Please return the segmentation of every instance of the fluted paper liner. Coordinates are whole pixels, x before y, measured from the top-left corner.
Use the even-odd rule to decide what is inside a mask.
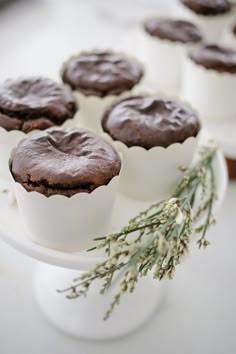
[[[121,192],[133,198],[144,200],[154,200],[166,197],[175,191],[176,184],[181,176],[181,172],[177,169],[180,165],[189,166],[193,158],[195,150],[197,146],[197,138],[191,137],[182,143],[175,143],[166,148],[160,147],[154,147],[149,150],[136,146],[130,148],[118,141],[114,143],[117,148],[123,155],[123,167],[121,173],[119,187]]]
[[[107,231],[115,197],[117,192],[119,176],[116,176],[106,185],[98,187],[92,193],[78,193],[69,198],[61,195],[55,195],[48,197],[40,193],[34,191],[28,192],[21,184],[14,181],[12,176],[12,180],[19,211],[21,218],[30,238],[37,243],[47,247],[64,251],[77,251],[84,250],[91,246],[93,239],[98,236],[104,235]]]
[[[155,84],[157,90],[168,90],[168,93],[177,93],[181,83],[183,59],[187,52],[195,43],[184,43],[171,41],[167,39],[160,39],[157,37],[153,36],[146,32],[143,26],[143,23],[139,30],[140,36],[140,44],[142,47],[143,57],[145,57],[145,63],[147,67],[147,75],[149,82]]]
[[[119,183],[119,191],[124,194],[134,199],[146,201],[154,201],[170,196],[174,191],[177,183],[182,174],[179,170],[179,166],[183,166],[188,167],[194,159],[195,153],[197,151],[198,141],[201,135],[201,130],[196,137],[190,137],[182,143],[176,143],[172,144],[166,148],[162,147],[154,147],[148,150],[138,146],[128,147],[123,143],[119,141],[115,141],[106,133],[102,132],[102,137],[113,145],[122,155],[122,166]]]
[[[188,167],[191,163],[197,150],[198,142],[201,135],[201,130],[196,137],[190,137],[182,143],[176,143],[172,144],[166,148],[158,146],[147,150],[147,149],[138,146],[128,147],[123,142],[115,140],[107,133],[103,131],[102,124],[100,126],[100,135],[111,144],[122,154],[122,167],[120,175],[119,187],[119,191],[128,196],[139,200],[154,201],[161,198],[168,197],[174,190],[179,179],[182,175],[178,168],[181,165]],[[175,100],[179,101],[178,97],[171,95],[168,96],[162,92],[158,92],[155,96],[161,99]],[[139,95],[153,95],[153,93],[141,91]],[[198,115],[189,103],[188,105],[197,117]],[[128,95],[124,95],[120,98],[132,97],[132,94]],[[182,104],[187,102],[181,100]]]
[[[236,87],[236,74],[218,72],[214,70],[204,68],[204,67],[194,62],[187,56],[185,60],[183,78],[181,93],[182,98],[190,103],[199,113],[202,120],[207,122],[212,121],[229,120],[236,119],[236,101],[235,97]]]
[[[11,151],[18,143],[20,141],[28,135],[26,134],[21,131],[16,130],[8,131],[1,127],[0,128],[0,174],[1,178],[8,179],[9,179],[9,174],[8,163]]]
[[[73,91],[77,100],[79,107],[79,113],[77,122],[78,127],[88,129],[96,133],[100,132],[100,125],[102,116],[106,109],[114,100],[118,99],[121,95],[131,93],[138,92],[144,80],[145,75],[145,71],[143,65],[135,58],[122,52],[118,51],[115,54],[119,54],[131,61],[137,63],[143,71],[143,75],[139,82],[130,90],[125,91],[118,95],[108,95],[104,97],[100,97],[95,95],[86,95],[76,90]],[[67,64],[71,59],[78,56],[83,54],[92,52],[98,49],[92,49],[88,51],[83,51],[71,57],[65,62],[63,64],[61,70],[61,76],[64,71]],[[111,49],[104,49],[104,51],[112,52]]]

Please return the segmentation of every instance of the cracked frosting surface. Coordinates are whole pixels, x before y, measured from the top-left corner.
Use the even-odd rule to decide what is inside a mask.
[[[15,181],[20,183],[28,191],[36,191],[47,196],[58,194],[64,195],[69,197],[80,192],[85,192],[89,193],[99,186],[108,184],[113,177],[119,174],[121,163],[120,157],[111,145],[101,138],[93,133],[84,129],[75,129],[69,128],[65,129],[57,128],[53,128],[40,132],[36,132],[30,137],[21,141],[16,148],[11,161],[11,170]]]
[[[73,118],[73,117],[77,109],[77,105],[70,88],[64,85],[60,85],[51,79],[40,77],[23,77],[15,79],[8,79],[0,85],[0,125],[7,130],[21,130],[26,133],[35,129],[43,130],[54,125],[61,125],[65,120]]]
[[[152,19],[145,22],[144,27],[147,33],[153,36],[161,39],[168,40],[175,42],[189,43],[190,42],[198,42],[202,40],[202,36],[200,31],[197,26],[190,22],[182,20],[167,19],[161,18],[163,19]]]
[[[140,146],[147,149],[157,146],[167,147],[171,144],[184,141],[189,137],[197,135],[200,129],[200,123],[197,116],[190,107],[179,101],[165,100],[150,96],[132,96],[114,103],[105,113],[102,122],[103,129],[114,139],[122,142],[129,147],[134,146]]]
[[[117,95],[125,91],[130,90],[139,82],[143,75],[143,72],[140,66],[134,61],[116,53],[93,51],[75,56],[66,63],[62,73],[62,78],[64,82],[71,86],[72,90],[76,90],[88,96],[91,95],[102,97],[109,95]]]
[[[203,45],[194,48],[190,53],[190,57],[192,61],[208,69],[214,70],[220,72],[226,72],[234,74],[236,73],[236,50],[231,49],[224,47],[216,45]]]

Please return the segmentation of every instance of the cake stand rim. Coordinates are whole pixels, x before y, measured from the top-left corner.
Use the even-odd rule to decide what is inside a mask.
[[[48,248],[35,243],[27,238],[21,239],[11,235],[11,234],[7,229],[6,225],[0,224],[0,238],[4,241],[10,246],[22,253],[38,261],[49,264],[59,267],[64,268],[78,270],[83,270],[85,271],[90,269],[97,264],[105,259],[103,255],[92,255],[92,253],[86,254],[86,251],[78,252],[65,252],[53,249]],[[216,167],[218,171],[217,178],[220,176],[220,180],[218,182],[218,199],[215,206],[214,212],[216,213],[219,209],[223,201],[226,192],[228,181],[227,169],[225,160],[223,156],[223,153],[219,150],[216,157]],[[193,235],[193,239],[195,238]]]

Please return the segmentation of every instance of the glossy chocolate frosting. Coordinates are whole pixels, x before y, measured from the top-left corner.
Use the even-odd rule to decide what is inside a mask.
[[[228,12],[231,11],[232,6],[229,0],[180,0],[184,5],[194,12],[199,15],[207,16],[211,16],[223,14]]]
[[[190,58],[196,63],[208,69],[214,70],[220,72],[236,73],[236,50],[231,49],[216,45],[203,45],[194,48],[190,53]]]
[[[48,197],[52,195],[59,194],[69,197],[77,193],[84,192],[89,193],[99,186],[108,184],[113,177],[119,174],[121,166],[121,161],[119,156],[112,146],[100,137],[89,131],[82,129],[75,129],[69,128],[65,129],[59,128],[52,128],[41,132],[36,132],[30,137],[21,141],[16,148],[12,156],[11,167],[12,174],[16,182],[19,182],[28,191],[36,191],[43,194]]]
[[[132,96],[114,103],[111,107],[104,115],[102,123],[103,129],[115,140],[121,141],[129,147],[134,146],[139,146],[148,149],[157,146],[167,147],[172,144],[178,142],[182,143],[189,137],[197,135],[200,129],[200,124],[198,118],[191,108],[181,102],[166,100],[151,96]]]
[[[75,100],[69,87],[60,85],[51,79],[39,77],[32,77],[26,78],[22,77],[17,79],[9,79],[0,85],[0,125],[7,130],[21,130],[26,133],[35,129],[43,130],[54,125],[61,125],[64,121],[73,117],[77,109],[77,106]]]
[[[152,19],[147,21],[144,25],[146,32],[153,36],[161,39],[168,40],[175,42],[189,43],[190,42],[198,42],[202,40],[202,36],[200,31],[197,26],[188,21],[169,19],[162,19]]]
[[[62,78],[64,82],[70,85],[73,90],[77,90],[85,95],[93,95],[101,97],[109,95],[117,95],[125,91],[130,90],[139,82],[143,75],[143,72],[140,66],[135,62],[119,54],[108,52],[97,52],[84,53],[74,57],[67,62],[62,72]]]

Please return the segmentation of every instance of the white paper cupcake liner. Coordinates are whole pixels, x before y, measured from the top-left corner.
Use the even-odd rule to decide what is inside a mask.
[[[32,131],[28,133],[27,134],[21,131],[17,130],[8,131],[2,127],[0,127],[0,178],[2,178],[8,182],[10,182],[10,177],[8,165],[9,160],[12,149],[23,139],[35,132],[35,130]],[[61,126],[62,127],[72,127],[76,125],[76,117],[77,115],[75,114],[74,118],[66,120]]]
[[[145,79],[145,72],[143,64],[133,57],[123,52],[117,51],[116,54],[119,54],[131,61],[137,63],[143,71],[143,76],[137,84],[130,90],[125,91],[118,95],[108,95],[104,97],[100,97],[95,95],[86,95],[76,90],[73,91],[77,100],[79,107],[79,111],[77,117],[77,126],[82,128],[86,128],[96,133],[99,133],[101,119],[105,110],[111,103],[122,95],[139,91],[142,86]],[[83,51],[71,57],[62,65],[61,76],[68,62],[73,58],[83,54],[92,52],[98,49],[92,49],[89,51]],[[111,52],[111,49],[105,49],[103,50]]]
[[[162,147],[154,147],[148,150],[138,146],[128,147],[120,141],[116,141],[111,138],[111,136],[103,131],[102,126],[100,126],[100,129],[102,137],[112,144],[122,155],[122,167],[120,175],[119,188],[120,192],[132,198],[140,200],[153,201],[168,197],[175,190],[176,184],[181,176],[181,173],[178,168],[180,166],[190,166],[196,152],[201,131],[200,131],[196,137],[190,137],[182,143],[176,143],[172,144],[166,148]],[[180,99],[172,96],[168,97],[164,94],[160,93],[155,96],[165,99],[179,100]],[[150,95],[150,92],[141,92],[140,94],[146,94]]]
[[[221,41],[222,43],[230,48],[236,49],[236,35],[233,34],[233,28],[236,24],[236,10],[235,12],[235,16],[234,20],[229,23],[225,28],[222,35]]]
[[[8,164],[9,159],[11,150],[18,144],[18,142],[27,136],[28,135],[22,132],[23,131],[13,130],[8,132],[8,131],[1,127],[0,128],[0,177],[6,180],[8,179],[9,180],[10,178]]]
[[[108,185],[100,186],[90,193],[79,193],[69,198],[61,195],[54,195],[49,197],[37,192],[28,192],[21,184],[14,181],[12,176],[12,180],[20,216],[25,226],[28,235],[34,242],[49,248],[65,251],[77,251],[84,250],[90,247],[94,238],[103,235],[108,231],[107,229],[118,187],[119,176],[115,176]]]
[[[151,35],[147,33],[143,27],[140,27],[139,31],[140,35],[140,44],[142,47],[142,55],[145,61],[147,74],[147,79],[150,83],[152,87],[156,86],[156,91],[164,90],[168,93],[176,94],[180,88],[182,73],[183,59],[187,52],[194,44],[192,43],[184,43],[176,42],[168,40],[160,39]]]
[[[198,112],[202,120],[207,122],[212,121],[229,120],[236,119],[236,101],[235,97],[236,87],[236,74],[225,73],[221,73],[214,70],[207,69],[202,66],[195,63],[186,55],[184,66],[184,69],[181,93],[182,98],[190,103]]]
[[[234,11],[232,10],[231,12],[223,14],[205,16],[197,14],[193,11],[192,11],[185,6],[179,1],[178,6],[178,15],[194,23],[195,23],[202,29],[205,41],[208,42],[218,42],[221,35],[222,35],[224,28],[230,21],[234,16]]]
[[[78,116],[77,123],[77,127],[88,129],[96,133],[99,133],[100,122],[104,112],[106,109],[119,95],[115,96],[111,95],[101,98],[103,97],[93,96],[95,95],[86,96],[79,92],[75,92],[75,95],[79,103],[80,109]]]
[[[123,166],[121,174],[119,188],[122,193],[136,199],[143,200],[153,200],[165,198],[173,192],[181,174],[178,169],[179,165],[189,166],[194,155],[197,145],[197,139],[193,137],[190,137],[182,143],[175,143],[166,148],[160,147],[155,147],[149,150],[137,146],[129,148],[124,144],[120,142],[115,142],[115,145],[123,155]]]

